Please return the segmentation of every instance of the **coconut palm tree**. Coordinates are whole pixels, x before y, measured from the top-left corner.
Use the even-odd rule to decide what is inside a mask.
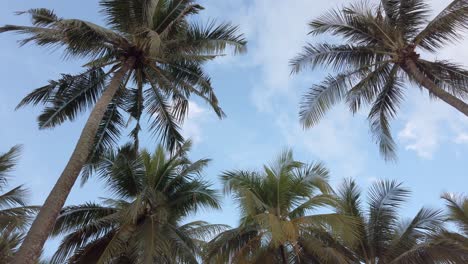
[[[458,243],[447,239],[440,239],[440,233],[444,230],[443,225],[445,218],[441,210],[433,210],[425,208],[420,209],[414,218],[406,220],[401,218],[398,214],[398,210],[403,202],[408,198],[410,191],[394,181],[380,181],[373,184],[370,188],[366,208],[363,204],[361,191],[353,180],[346,180],[337,192],[338,200],[337,213],[354,217],[360,221],[356,228],[360,238],[351,244],[343,244],[343,246],[356,256],[357,261],[352,263],[380,264],[427,263],[464,263],[468,250]]]
[[[371,106],[368,118],[371,130],[382,154],[386,159],[395,159],[395,143],[391,135],[390,120],[395,117],[402,102],[409,82],[427,92],[431,98],[437,98],[452,106],[468,117],[468,104],[464,101],[468,95],[468,71],[457,64],[444,60],[432,60],[421,56],[421,52],[434,54],[441,48],[462,38],[462,32],[468,28],[468,0],[454,0],[434,18],[428,21],[431,10],[425,0],[381,0],[379,6],[366,1],[328,12],[310,23],[310,34],[314,36],[325,33],[338,37],[345,43],[341,44],[324,43],[308,44],[298,56],[291,61],[293,74],[307,67],[314,68],[325,65],[339,73],[328,76],[321,84],[315,85],[304,95],[300,110],[300,121],[306,127],[315,126],[331,107],[341,101],[345,101],[353,114],[365,106]]]
[[[30,263],[36,259],[69,193],[85,163],[92,161],[105,149],[113,145],[118,137],[121,128],[125,123],[121,111],[127,112],[136,124],[132,134],[137,138],[142,114],[145,109],[150,121],[149,128],[158,135],[169,149],[176,149],[183,140],[179,128],[187,114],[189,95],[196,95],[209,103],[220,118],[224,115],[219,105],[209,78],[202,68],[204,62],[214,59],[231,46],[235,52],[244,51],[246,42],[235,27],[227,23],[200,24],[189,17],[198,13],[204,8],[192,0],[100,0],[101,12],[107,20],[107,27],[76,19],[64,19],[47,9],[33,9],[19,13],[31,15],[32,26],[7,25],[0,28],[0,32],[11,31],[26,35],[21,44],[31,43],[61,51],[69,58],[84,58],[88,60],[82,73],[74,75],[67,74],[43,87],[36,89],[19,103],[19,107],[29,104],[45,104],[44,110],[38,119],[40,128],[50,128],[69,120],[73,120],[81,113],[91,108],[91,112],[69,161],[33,224],[14,263]]]
[[[448,220],[457,225],[458,229],[468,237],[468,196],[451,194],[452,193],[444,193],[441,198],[445,200],[448,212]]]
[[[335,203],[328,181],[328,171],[321,163],[304,164],[293,159],[292,151],[286,149],[271,166],[265,165],[262,172],[236,170],[223,173],[221,177],[224,184],[226,193],[232,193],[235,201],[239,207],[241,215],[239,226],[221,233],[210,242],[205,251],[206,263],[318,263],[313,261],[328,261],[332,263],[342,263],[348,258],[340,253],[340,248],[334,248],[332,243],[328,243],[324,240],[333,241],[342,235],[346,239],[351,240],[349,218],[332,213],[315,214],[309,215],[314,209]],[[315,251],[311,251],[306,241],[313,241]],[[325,252],[330,254],[321,254]]]
[[[202,239],[224,229],[223,225],[211,225],[201,221],[185,222],[185,218],[203,208],[220,209],[219,196],[209,183],[200,178],[202,172],[210,160],[203,159],[192,162],[187,158],[186,153],[190,148],[190,142],[182,146],[180,151],[171,156],[160,145],[153,155],[144,150],[137,156],[132,145],[127,145],[116,151],[108,151],[99,164],[99,175],[106,183],[110,192],[114,194],[113,198],[105,199],[100,203],[88,203],[66,207],[61,211],[53,232],[54,236],[65,235],[51,261],[53,263],[196,263],[203,243]]]
[[[458,195],[450,193],[444,193],[442,196],[446,203],[447,211],[447,216],[446,220],[450,222],[456,226],[458,230],[454,231],[448,230],[442,230],[439,235],[435,239],[441,241],[447,241],[450,243],[455,243],[466,249],[465,257],[464,258],[466,263],[468,260],[468,197],[463,195]]]
[[[1,194],[0,195],[0,263],[8,263],[16,252],[23,238],[23,232],[33,213],[35,212],[36,208],[26,205],[27,190],[22,186],[18,186]],[[20,151],[20,146],[14,146],[7,152],[0,155],[0,192],[3,192],[7,186],[8,182],[8,175],[16,164]]]

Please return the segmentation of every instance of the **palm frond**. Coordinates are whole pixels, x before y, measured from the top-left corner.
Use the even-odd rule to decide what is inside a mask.
[[[310,127],[316,125],[324,116],[329,109],[344,98],[350,86],[353,75],[358,73],[347,73],[343,74],[340,74],[336,76],[329,76],[319,85],[314,85],[303,97],[300,107],[300,113],[299,111],[300,120],[304,127]]]
[[[23,12],[19,12],[19,14],[29,14],[36,25],[31,27],[25,26],[7,25],[0,28],[0,33],[4,32],[13,31],[27,36],[19,42],[23,45],[32,42],[40,46],[44,46],[52,48],[65,47],[65,56],[94,58],[98,56],[111,53],[115,53],[118,45],[124,46],[128,44],[125,38],[115,32],[90,22],[76,19],[58,19],[52,11],[44,9],[35,9]]]
[[[401,233],[396,236],[390,243],[388,250],[387,256],[391,259],[395,259],[400,255],[418,245],[423,240],[427,237],[437,234],[440,229],[441,229],[443,221],[443,216],[441,210],[433,210],[425,208],[422,208],[412,220],[408,223],[403,222],[400,224],[401,228]]]
[[[389,263],[394,264],[405,264],[414,263],[418,264],[429,263],[465,263],[468,258],[468,250],[464,247],[459,244],[453,242],[448,240],[444,240],[439,240],[422,243],[407,251]]]
[[[115,208],[105,207],[95,203],[86,203],[81,205],[75,206],[68,206],[63,209],[60,213],[55,224],[54,229],[51,235],[54,236],[60,236],[58,235],[69,233],[81,228],[99,219],[116,213],[117,212]]]
[[[350,45],[316,44],[317,45],[309,44],[303,48],[303,52],[302,52],[289,62],[292,67],[292,72],[296,73],[308,66],[312,69],[314,69],[319,66],[323,66],[328,67],[336,71],[351,70],[356,70],[361,68],[378,62],[387,59],[386,56],[392,55],[384,50],[379,50],[379,47]]]
[[[241,53],[246,51],[246,43],[247,43],[242,34],[238,34],[238,27],[234,26],[229,23],[224,23],[218,24],[213,21],[205,25],[194,23],[188,27],[184,41],[187,46],[187,51],[190,53],[198,53],[216,55],[221,55],[227,47],[232,47],[235,53]]]
[[[12,171],[12,169],[16,166],[19,156],[21,149],[21,145],[17,145],[13,147],[8,151],[6,153],[0,154],[0,190],[2,190],[6,185],[8,181],[7,178],[8,173]]]
[[[382,40],[382,36],[381,32],[372,30],[370,26],[369,19],[372,19],[370,14],[364,6],[368,7],[368,3],[363,2],[359,5],[353,5],[340,9],[331,10],[309,23],[311,29],[310,34],[315,35],[326,33],[329,33],[336,36],[343,37],[351,43],[355,43],[358,45],[371,45],[380,44],[384,46],[388,44]]]
[[[193,15],[204,9],[201,5],[196,4],[191,0],[177,0],[175,1],[168,1],[165,7],[157,8],[154,16],[153,17],[153,24],[152,28],[157,32],[162,35],[167,35],[173,28],[186,21],[189,15]]]
[[[51,10],[44,8],[37,8],[35,9],[30,9],[26,11],[21,11],[16,13],[17,15],[28,14],[31,16],[32,24],[36,26],[47,26],[60,20],[53,10]]]
[[[468,236],[468,197],[461,195],[456,195],[448,193],[444,193],[441,198],[445,200],[448,211],[448,220],[454,223]]]
[[[179,147],[181,143],[184,139],[180,132],[180,125],[176,122],[176,118],[174,116],[169,102],[167,96],[163,95],[156,85],[151,79],[151,89],[147,89],[145,92],[146,102],[146,108],[148,113],[151,117],[150,129],[157,133],[168,149],[174,150]]]
[[[392,137],[390,127],[390,119],[393,119],[396,115],[399,105],[403,99],[402,82],[397,75],[399,67],[400,66],[394,65],[386,78],[387,82],[379,94],[370,111],[368,118],[371,125],[371,131],[379,145],[380,152],[386,160],[396,160],[395,147],[395,143]]]
[[[454,0],[443,10],[414,38],[413,43],[422,48],[429,51],[434,52],[448,43],[454,42],[462,38],[462,32],[468,28],[467,24],[468,18],[468,1],[464,0]]]
[[[429,79],[433,82],[439,87],[445,90],[455,96],[459,98],[464,98],[468,97],[468,71],[461,66],[447,61],[433,61],[435,62],[419,59],[416,63],[421,72]]]
[[[397,223],[398,216],[396,211],[401,204],[409,196],[409,191],[401,186],[402,185],[394,181],[380,181],[372,185],[369,192],[369,218],[368,222],[369,244],[371,248],[371,252],[372,256],[382,256],[385,251],[385,243],[390,240],[393,234],[393,230]]]
[[[86,110],[96,102],[105,86],[107,74],[105,74],[103,70],[98,68],[88,70],[81,74],[73,76],[71,75],[64,75],[60,80],[50,82],[50,86],[46,89],[36,90],[25,98],[20,103],[18,107],[31,103],[35,104],[47,100],[47,106],[38,118],[40,128],[46,128],[55,126],[62,123],[67,120],[74,120],[79,113]]]
[[[395,26],[402,34],[403,39],[408,40],[416,36],[420,31],[426,22],[430,14],[430,10],[428,5],[425,0],[409,0],[405,1],[399,1],[397,14]]]

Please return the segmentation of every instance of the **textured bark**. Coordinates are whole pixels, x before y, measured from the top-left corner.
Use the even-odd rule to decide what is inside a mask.
[[[285,249],[284,245],[280,245],[280,251],[283,264],[288,264],[288,260]]]
[[[94,141],[95,136],[107,108],[120,86],[122,81],[126,74],[133,65],[133,60],[130,59],[115,73],[109,85],[98,100],[89,117],[84,127],[74,150],[66,166],[46,200],[40,211],[34,221],[27,235],[18,252],[13,259],[13,264],[33,264],[37,262],[44,244],[51,232],[58,216],[73,186],[77,179],[82,168],[86,162]]]
[[[421,84],[421,86],[428,90],[432,94],[443,101],[455,108],[462,113],[468,117],[468,104],[448,92],[437,86],[434,82],[429,79],[420,71],[412,59],[405,62],[404,70],[409,74]]]

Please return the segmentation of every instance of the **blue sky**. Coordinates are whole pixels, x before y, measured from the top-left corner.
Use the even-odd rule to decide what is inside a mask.
[[[323,69],[294,76],[289,75],[288,60],[298,52],[306,41],[334,41],[325,36],[313,39],[307,36],[306,23],[330,8],[349,2],[344,0],[313,1],[307,0],[282,1],[278,0],[225,0],[221,1],[205,0],[203,4],[206,8],[200,19],[205,20],[213,18],[238,24],[249,40],[248,53],[240,56],[227,56],[207,65],[222,106],[228,117],[219,121],[203,102],[191,101],[190,113],[183,132],[196,143],[191,155],[195,159],[208,157],[214,159],[206,172],[206,177],[219,187],[218,176],[222,170],[237,169],[254,169],[271,160],[285,147],[291,147],[295,152],[296,158],[304,162],[322,160],[331,171],[333,185],[337,186],[344,177],[356,178],[363,188],[379,179],[395,179],[402,182],[413,191],[412,197],[402,209],[405,218],[414,215],[421,206],[438,207],[443,205],[439,197],[442,192],[466,192],[468,188],[466,155],[468,151],[468,119],[440,102],[430,100],[416,88],[408,86],[406,92],[407,96],[399,115],[391,127],[399,145],[397,163],[385,163],[379,155],[377,146],[372,142],[364,112],[352,116],[343,105],[333,109],[317,127],[304,131],[298,121],[298,104],[301,94],[314,83],[318,82],[328,73]],[[45,84],[47,80],[57,78],[60,73],[79,72],[82,61],[64,61],[59,53],[28,45],[19,49],[15,34],[1,34],[0,39],[0,122],[0,153],[17,144],[25,145],[21,159],[11,184],[25,184],[31,191],[31,204],[41,204],[68,160],[85,120],[86,114],[72,123],[67,123],[52,130],[38,130],[36,119],[39,109],[30,107],[13,111],[19,100],[30,91]],[[46,7],[54,10],[62,17],[85,19],[102,24],[97,0],[79,1],[26,0],[22,1],[0,1],[0,24],[28,24],[27,16],[15,16],[13,12],[36,7]],[[66,204],[75,204],[107,196],[101,182],[92,179],[83,188],[76,184]],[[222,212],[201,212],[197,217],[211,222],[237,225],[236,207],[226,198]],[[446,48],[437,55],[437,59],[449,59],[468,66],[468,40]],[[142,144],[149,149],[155,148],[158,139],[145,135]],[[450,0],[431,0],[434,10],[440,10]],[[46,254],[52,253],[57,241],[47,243]]]

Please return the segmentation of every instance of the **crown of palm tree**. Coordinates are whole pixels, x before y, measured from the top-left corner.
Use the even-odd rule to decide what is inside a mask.
[[[332,262],[337,260],[338,254],[319,254],[329,251],[332,246],[325,243],[315,243],[314,248],[315,252],[311,251],[304,241],[312,239],[314,235],[329,238],[339,236],[346,227],[345,223],[351,223],[350,218],[334,214],[318,214],[308,215],[312,210],[328,205],[333,205],[335,201],[331,193],[331,189],[328,183],[328,171],[321,163],[305,164],[294,160],[291,150],[283,152],[271,166],[264,166],[263,172],[245,171],[227,171],[222,176],[226,193],[232,193],[241,213],[240,225],[236,228],[223,232],[209,243],[205,255],[206,260],[210,263],[226,263],[230,261],[236,263],[285,263],[306,261],[312,259],[318,259]],[[334,230],[333,236],[329,231]],[[316,240],[322,242],[326,239]]]
[[[321,84],[316,85],[305,94],[301,106],[300,115],[301,121],[306,128],[316,124],[332,106],[343,100],[347,103],[351,112],[355,113],[364,106],[371,106],[368,118],[372,132],[379,146],[381,154],[387,159],[395,159],[395,143],[391,135],[390,120],[396,116],[398,109],[404,98],[405,84],[408,80],[412,83],[428,90],[430,96],[441,99],[468,116],[468,105],[462,100],[468,97],[468,71],[453,63],[446,61],[432,61],[422,58],[418,52],[435,52],[446,45],[462,38],[462,32],[468,28],[468,0],[454,0],[432,20],[428,21],[431,10],[424,0],[381,0],[378,6],[368,1],[363,1],[337,10],[333,10],[314,20],[309,24],[311,35],[329,33],[353,44],[308,44],[302,53],[291,61],[294,74],[308,66],[313,69],[319,66],[327,66],[340,73],[328,76]]]
[[[409,263],[463,263],[468,253],[467,248],[455,241],[443,238],[439,235],[444,232],[443,225],[445,218],[441,211],[421,208],[414,218],[407,220],[399,218],[398,210],[402,204],[408,197],[410,192],[395,181],[380,181],[373,184],[370,188],[368,198],[368,206],[367,211],[362,204],[361,192],[353,180],[346,180],[338,191],[337,213],[355,217],[360,222],[357,229],[359,239],[351,244],[344,244],[344,248],[350,250],[349,254],[354,254],[358,263],[392,263],[396,264]]]
[[[188,19],[190,15],[197,14],[204,8],[191,0],[100,0],[101,13],[105,16],[108,28],[86,21],[75,19],[65,19],[58,16],[50,9],[32,9],[18,14],[30,14],[33,26],[6,25],[0,28],[0,32],[12,31],[29,36],[22,40],[21,44],[32,43],[51,48],[62,48],[66,57],[76,57],[88,59],[85,72],[76,75],[64,74],[59,80],[50,81],[48,85],[37,89],[23,99],[18,106],[44,104],[44,111],[38,118],[40,128],[54,127],[67,120],[74,120],[78,115],[92,106],[106,87],[110,77],[120,68],[127,65],[128,69],[121,85],[123,89],[117,94],[108,108],[97,135],[92,157],[96,157],[106,147],[114,143],[125,123],[121,111],[128,113],[137,122],[132,133],[135,137],[140,129],[140,121],[144,108],[150,120],[149,128],[159,135],[168,148],[173,149],[183,141],[179,130],[188,110],[188,101],[192,93],[208,102],[219,117],[223,117],[224,113],[219,106],[210,79],[200,66],[220,55],[230,45],[236,53],[244,51],[246,42],[241,35],[237,33],[237,28],[227,23],[214,23],[202,24]]]
[[[202,221],[182,223],[185,217],[203,208],[220,208],[218,193],[212,189],[210,184],[200,179],[201,173],[210,160],[204,159],[192,162],[185,156],[190,147],[190,143],[185,143],[177,154],[169,156],[160,145],[154,154],[143,151],[136,156],[133,146],[128,145],[117,151],[108,152],[99,164],[99,173],[106,182],[109,190],[113,193],[115,198],[103,200],[102,204],[88,203],[76,206],[69,206],[63,209],[57,221],[53,235],[65,235],[59,248],[52,259],[52,263],[65,263],[67,260],[72,263],[120,263],[126,261],[133,263],[196,263],[203,241],[207,237],[225,229],[224,225],[211,225]]]
[[[189,17],[204,9],[193,0],[100,0],[101,12],[107,20],[107,28],[87,21],[60,18],[53,11],[45,9],[33,9],[23,12],[31,16],[33,26],[6,25],[0,28],[0,32],[14,31],[26,36],[21,43],[32,43],[51,48],[61,48],[66,57],[85,58],[87,68],[83,73],[75,75],[64,75],[58,80],[35,90],[20,102],[19,107],[28,104],[44,104],[44,110],[38,119],[41,128],[53,127],[67,120],[72,120],[85,110],[92,109],[69,161],[33,223],[15,260],[16,264],[32,263],[36,261],[55,220],[79,174],[82,171],[85,181],[96,168],[95,163],[105,150],[115,146],[122,129],[126,124],[123,113],[127,113],[136,124],[131,133],[137,145],[141,119],[144,111],[148,116],[150,130],[159,135],[164,145],[171,150],[177,149],[183,142],[180,127],[187,114],[190,96],[194,95],[208,102],[220,118],[224,115],[219,105],[209,78],[201,68],[204,63],[220,55],[228,47],[232,47],[236,53],[243,51],[246,43],[241,34],[237,34],[237,27],[213,22],[206,24],[197,23]]]

